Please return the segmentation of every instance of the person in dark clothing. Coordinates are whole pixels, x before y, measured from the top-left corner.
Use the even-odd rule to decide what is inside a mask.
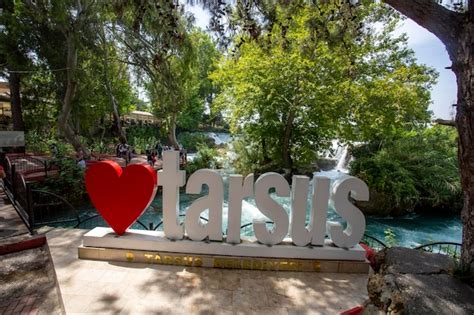
[[[160,159],[162,159],[163,148],[160,142],[158,142],[156,146],[157,156],[158,154],[158,159],[162,160]]]

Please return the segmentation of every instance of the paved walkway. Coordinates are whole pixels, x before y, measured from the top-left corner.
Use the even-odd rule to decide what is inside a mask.
[[[0,187],[0,243],[12,237],[25,236],[29,236],[29,231],[15,210],[12,205],[5,201],[6,197],[2,187]]]
[[[173,266],[81,260],[77,258],[77,248],[81,243],[85,230],[53,229],[46,233],[67,314],[77,313],[166,314],[336,314],[361,304],[367,299],[367,275],[256,271],[224,270],[205,268],[186,268]]]
[[[36,238],[32,237],[24,224],[11,204],[5,204],[3,192],[0,188],[0,250],[0,304],[0,314],[63,314],[63,308],[51,258],[47,245],[41,245],[45,242],[37,242]],[[32,248],[31,243],[39,243]]]

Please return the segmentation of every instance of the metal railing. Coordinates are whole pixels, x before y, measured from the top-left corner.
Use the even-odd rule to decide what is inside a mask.
[[[450,256],[451,257],[455,260],[459,260],[461,256],[461,252],[462,244],[454,242],[431,242],[433,243],[424,244],[416,247],[413,249],[421,250],[432,253],[436,253]]]
[[[379,251],[383,249],[388,247],[385,243],[378,239],[365,233],[364,233],[361,243],[365,244],[373,249],[377,251]]]
[[[34,157],[26,155],[15,155],[13,156],[6,156],[6,161],[8,165],[15,165],[15,170],[16,172],[24,175],[34,173],[44,173],[44,177],[48,177],[48,173],[51,169],[51,166],[47,159],[41,159]]]
[[[77,223],[74,227],[74,228],[87,229],[91,229],[97,227],[109,227],[109,226],[101,216],[101,215],[97,213],[92,215],[88,215],[82,218],[79,218]],[[149,231],[149,228],[143,223],[139,220],[137,220],[132,227],[132,229],[134,225],[138,225],[144,229]]]
[[[248,236],[252,236],[254,235],[253,228],[253,222],[250,222],[245,224],[240,227],[241,235]],[[274,223],[273,221],[265,221],[267,228],[272,228]]]
[[[71,218],[59,220],[54,215],[62,212],[77,217],[74,207],[62,197],[46,191],[36,190],[32,189],[31,183],[25,178],[30,174],[39,173],[41,178],[47,177],[51,167],[46,159],[40,159],[26,155],[2,155],[0,159],[4,168],[5,174],[3,181],[4,191],[20,217],[31,232],[38,226],[53,223],[72,221],[75,219]],[[54,211],[50,208],[56,204],[56,208]],[[48,200],[42,203],[42,199]]]
[[[33,227],[44,225],[57,225],[65,223],[80,222],[79,214],[75,208],[64,198],[54,193],[37,189],[31,189],[29,194],[31,197],[32,214],[34,215]]]
[[[152,229],[150,230],[155,230],[155,231],[160,229],[161,230],[160,228],[162,228],[163,224],[164,221],[162,220]],[[179,218],[181,218],[180,226],[184,224],[184,220],[181,219],[185,217],[185,214],[179,214]],[[208,219],[202,216],[200,216],[200,219],[204,222],[208,222]]]

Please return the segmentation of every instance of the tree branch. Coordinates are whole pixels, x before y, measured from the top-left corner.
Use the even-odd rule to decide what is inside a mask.
[[[439,125],[443,125],[452,127],[456,127],[456,124],[454,120],[437,119],[432,122],[435,123]]]
[[[438,4],[433,0],[382,0],[395,9],[432,33],[440,39],[445,44],[450,57],[453,57],[456,50],[457,40],[456,40],[464,20],[464,14],[452,11]]]

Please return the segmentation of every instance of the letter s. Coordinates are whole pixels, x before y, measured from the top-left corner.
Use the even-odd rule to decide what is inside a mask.
[[[337,247],[350,248],[359,243],[363,236],[366,224],[365,218],[362,212],[350,202],[348,198],[350,193],[352,198],[359,201],[369,201],[369,190],[366,184],[360,179],[353,177],[348,177],[336,182],[333,189],[332,197],[335,210],[347,223],[346,229],[344,231],[342,224],[338,222],[328,222],[327,228],[330,238]]]

